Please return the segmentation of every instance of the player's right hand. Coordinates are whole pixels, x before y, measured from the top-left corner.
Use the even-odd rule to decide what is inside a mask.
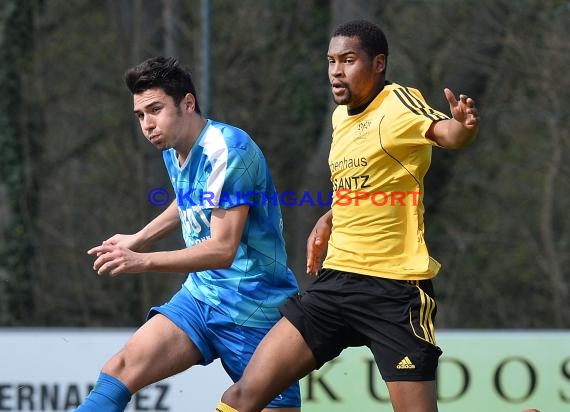
[[[307,263],[306,272],[310,275],[316,276],[319,272],[328,243],[332,229],[327,214],[318,220],[308,238],[307,243]]]

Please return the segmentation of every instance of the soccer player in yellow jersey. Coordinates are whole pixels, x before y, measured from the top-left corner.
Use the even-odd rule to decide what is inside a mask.
[[[385,73],[388,59],[388,43],[380,27],[365,21],[354,21],[339,26],[331,37],[328,53],[328,72],[334,100],[338,105],[332,116],[333,132],[329,161],[334,195],[331,210],[319,219],[308,239],[307,273],[319,275],[304,294],[289,299],[280,309],[284,317],[274,326],[259,345],[241,379],[224,393],[218,411],[258,412],[270,400],[292,382],[319,368],[349,346],[368,346],[372,352],[383,379],[387,385],[394,412],[437,412],[436,385],[436,370],[441,350],[435,343],[434,324],[436,306],[431,279],[437,274],[440,264],[430,257],[424,239],[423,202],[424,192],[423,179],[430,165],[432,146],[455,149],[468,145],[478,132],[479,118],[473,99],[461,94],[458,101],[450,89],[443,90],[450,106],[451,117],[432,109],[417,90],[386,81]],[[326,248],[327,254],[321,269],[321,262]]]

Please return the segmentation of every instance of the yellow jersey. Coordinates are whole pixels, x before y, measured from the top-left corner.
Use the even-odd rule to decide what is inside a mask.
[[[367,275],[404,280],[420,280],[435,277],[441,265],[430,256],[424,239],[424,188],[423,179],[430,165],[433,141],[425,136],[432,122],[449,118],[428,106],[420,92],[415,89],[387,83],[384,88],[368,106],[358,113],[349,113],[346,106],[337,106],[332,117],[333,130],[329,162],[333,192],[332,210],[333,216],[333,229],[329,241],[327,254],[323,267]]]

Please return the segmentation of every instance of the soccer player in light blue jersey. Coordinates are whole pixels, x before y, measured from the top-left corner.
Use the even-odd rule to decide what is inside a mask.
[[[201,115],[190,73],[171,58],[155,57],[125,72],[125,81],[133,95],[134,109],[144,135],[161,152],[177,198],[167,209],[138,232],[130,235],[117,234],[87,252],[95,257],[94,270],[114,276],[124,273],[157,272],[183,272],[189,275],[180,290],[164,305],[151,308],[147,322],[137,330],[123,348],[104,365],[96,385],[76,411],[123,411],[134,393],[146,386],[183,371],[197,364],[206,365],[219,358],[231,378],[238,381],[258,343],[280,317],[279,307],[287,297],[297,293],[298,287],[294,275],[288,267],[283,235],[281,214],[274,185],[263,154],[247,133],[233,126],[207,119]],[[285,412],[300,411],[299,384],[295,383],[268,404],[266,410]],[[180,250],[146,253],[140,251],[173,231],[181,227],[186,247]]]

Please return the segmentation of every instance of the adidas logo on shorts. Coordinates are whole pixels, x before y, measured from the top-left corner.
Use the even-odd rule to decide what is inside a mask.
[[[397,369],[415,369],[415,366],[411,361],[407,355],[406,357],[401,360],[396,366]]]

